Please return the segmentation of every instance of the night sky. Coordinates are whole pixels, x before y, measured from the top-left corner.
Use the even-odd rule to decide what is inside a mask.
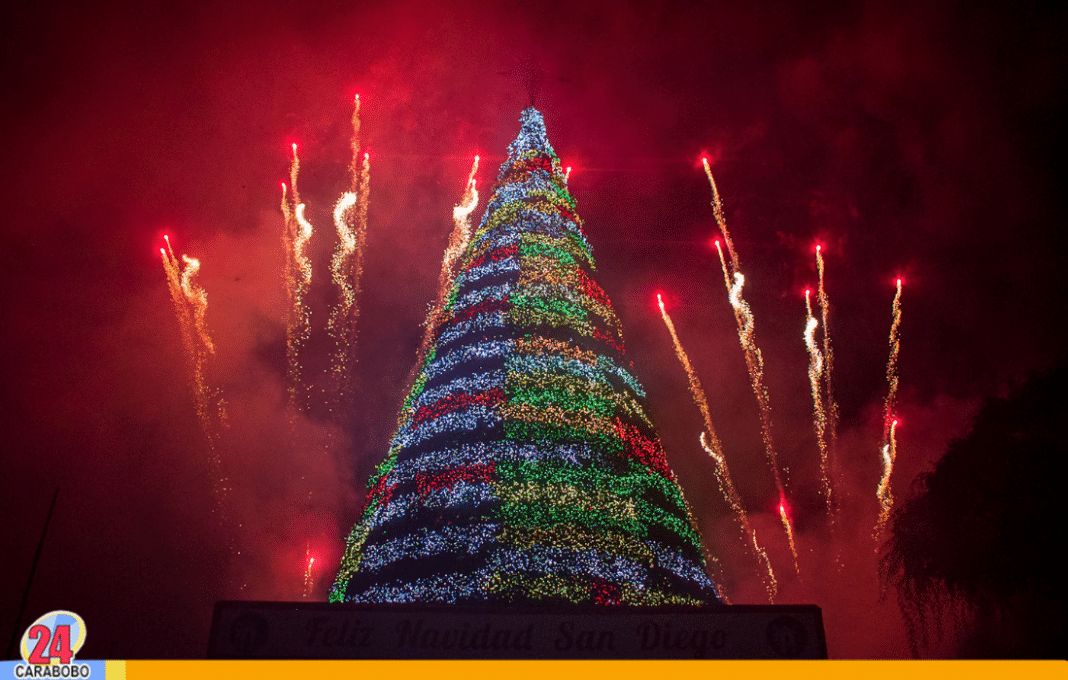
[[[885,372],[895,279],[904,279],[897,462],[891,484],[897,498],[966,429],[979,403],[1064,358],[1066,31],[1066,12],[1027,3],[922,2],[814,3],[544,3],[527,0],[472,7],[450,2],[41,3],[7,11],[2,49],[5,215],[2,227],[4,472],[0,484],[0,634],[6,644],[53,491],[61,490],[21,629],[50,609],[71,609],[85,618],[89,635],[83,658],[203,657],[214,600],[302,598],[306,549],[317,557],[315,598],[323,600],[371,470],[385,455],[449,233],[473,154],[480,153],[482,206],[537,79],[536,103],[564,165],[597,262],[597,276],[621,317],[628,351],[675,471],[733,603],[766,603],[759,576],[697,439],[703,426],[655,304],[661,291],[709,398],[732,474],[780,579],[780,602],[822,606],[831,657],[908,657],[909,649],[894,595],[880,602],[874,539]],[[315,412],[287,426],[279,183],[288,177],[290,143],[300,144],[302,196],[315,229],[311,354],[328,347],[323,329],[333,298],[327,265],[336,240],[329,211],[345,186],[352,95],[363,101],[363,140],[371,156],[370,211],[355,376],[361,394],[350,413]],[[206,369],[230,416],[217,449],[233,490],[215,514],[208,452],[193,407],[189,373],[158,253],[167,233],[177,252],[199,257],[215,354]],[[716,228],[700,157],[711,160],[753,311],[801,555],[798,580],[777,518],[777,494],[760,439],[760,422],[714,246]],[[824,245],[834,353],[844,514],[833,536],[824,517],[803,339],[805,287],[815,287],[814,245]],[[952,655],[948,639],[929,653]]]

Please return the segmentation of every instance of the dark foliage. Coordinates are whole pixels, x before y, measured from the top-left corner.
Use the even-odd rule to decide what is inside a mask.
[[[1068,428],[1068,366],[1064,365],[1047,373],[1035,375],[1008,397],[985,400],[967,437],[954,441],[932,471],[919,476],[908,500],[900,504],[894,515],[882,567],[885,583],[896,586],[916,652],[927,643],[929,631],[944,632],[946,619],[953,616],[960,636],[959,655],[969,657],[1002,658],[1066,658],[1064,529],[1065,525],[1065,480]]]

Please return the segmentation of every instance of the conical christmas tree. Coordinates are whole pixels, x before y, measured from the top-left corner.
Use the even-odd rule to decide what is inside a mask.
[[[521,132],[511,144],[481,224],[463,254],[457,276],[433,332],[433,341],[407,400],[389,454],[370,481],[367,507],[347,540],[346,551],[329,599],[356,602],[434,602],[498,604],[565,603],[612,605],[703,604],[717,602],[715,588],[705,572],[701,541],[642,400],[645,392],[626,367],[620,325],[606,295],[592,277],[595,265],[558,160],[548,141],[541,114],[530,107],[523,112]]]

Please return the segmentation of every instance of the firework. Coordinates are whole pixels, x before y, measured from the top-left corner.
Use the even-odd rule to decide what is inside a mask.
[[[165,272],[181,331],[188,362],[192,370],[198,415],[205,426],[206,433],[210,432],[207,405],[207,396],[208,392],[205,382],[203,366],[207,355],[214,353],[214,347],[207,332],[205,321],[207,302],[206,292],[193,281],[200,268],[200,261],[183,254],[184,267],[180,266],[171,248],[169,238],[165,236],[167,248],[161,250]]]
[[[358,252],[361,252],[359,248],[366,236],[366,229],[369,194],[369,176],[370,168],[369,153],[365,152],[363,156],[360,173],[357,209],[357,222]]]
[[[300,200],[298,189],[298,180],[300,165],[296,143],[291,143],[293,155],[290,168],[290,184],[292,196],[292,201],[294,205],[299,204]]]
[[[726,226],[722,205],[718,189],[712,174],[710,168],[707,158],[702,158],[702,163],[712,191],[713,196],[711,204],[713,208],[715,218],[727,247],[733,270],[737,271],[739,263],[733,244]]]
[[[798,558],[791,521],[785,507],[785,501],[780,499],[779,510],[780,518],[787,536],[792,556],[794,561],[795,573],[800,575],[799,569]]]
[[[779,469],[771,432],[771,409],[768,394],[763,382],[763,365],[762,356],[755,339],[755,322],[751,309],[742,296],[745,279],[744,275],[738,271],[733,272],[733,284],[727,263],[717,240],[716,245],[720,257],[729,298],[738,326],[739,338],[750,377],[752,388],[757,399],[761,416],[762,436],[766,454],[774,475],[776,486],[780,499],[787,497]],[[786,519],[787,533],[793,535],[789,519]]]
[[[310,310],[305,307],[304,302],[312,280],[312,266],[311,261],[306,251],[307,246],[313,233],[313,228],[310,222],[305,218],[305,203],[300,203],[296,206],[295,217],[298,228],[293,245],[293,257],[297,269],[296,275],[296,305],[300,308],[302,315],[301,339],[306,339],[308,328]]]
[[[895,410],[898,382],[897,362],[900,346],[899,330],[901,318],[901,304],[902,282],[898,279],[892,310],[893,317],[889,339],[890,351],[886,372],[888,384],[888,391],[883,410],[884,422],[883,444],[881,450],[881,457],[883,464],[883,474],[877,490],[877,497],[880,507],[880,514],[874,533],[877,541],[888,518],[893,501],[893,497],[890,491],[890,477],[896,455],[896,427]]]
[[[815,336],[819,323],[813,316],[810,299],[810,290],[805,290],[806,326],[804,334],[804,341],[809,354],[809,364],[808,373],[813,401],[814,423],[821,459],[821,477],[822,489],[827,504],[828,516],[832,517],[832,492],[828,462],[828,448],[826,438],[827,418],[824,406],[821,380],[825,365],[823,356],[816,342]]]
[[[729,295],[729,293],[732,287],[731,278],[728,265],[723,253],[719,240],[715,240],[715,245],[721,262],[725,285]]]
[[[207,332],[205,321],[207,306],[207,297],[204,289],[193,282],[193,278],[199,273],[200,261],[183,254],[182,259],[186,266],[182,271],[180,284],[183,295],[191,307],[193,319],[193,328],[196,332],[197,338],[207,354],[214,353],[214,346]]]
[[[314,587],[314,577],[312,569],[316,559],[310,555],[310,548],[306,547],[304,582],[304,588],[303,597],[308,598],[311,594]]]
[[[192,372],[197,413],[206,435],[211,436],[210,415],[208,410],[209,394],[204,375],[204,360],[215,351],[204,322],[207,306],[206,292],[193,281],[200,268],[199,260],[183,255],[184,268],[180,265],[171,248],[169,238],[165,236],[167,247],[160,249],[171,295],[180,328],[188,363]]]
[[[703,418],[706,430],[714,441],[718,441],[711,420],[710,413],[705,394],[678,337],[672,321],[665,308],[661,295],[657,294],[657,298],[662,318],[672,338],[676,355],[686,372],[691,394]]]
[[[470,217],[477,206],[479,198],[476,184],[476,176],[479,164],[479,156],[475,155],[474,159],[460,203],[454,207],[453,212],[454,229],[450,237],[439,279],[439,293],[446,292],[451,285],[454,275],[455,266],[462,254],[466,250],[471,234],[471,224]]]
[[[285,255],[284,278],[289,307],[286,326],[287,336],[287,366],[288,390],[291,406],[304,407],[300,358],[302,348],[310,333],[310,311],[304,303],[312,277],[311,263],[304,250],[314,230],[304,215],[305,205],[300,200],[298,187],[299,161],[297,145],[292,144],[293,156],[290,169],[290,190],[287,196],[286,185],[282,183],[282,211],[284,219],[283,244]]]
[[[359,161],[360,101],[356,94],[352,122],[350,181],[350,190],[343,193],[334,208],[333,218],[338,237],[338,243],[331,261],[332,279],[339,289],[339,297],[328,322],[328,329],[334,337],[335,347],[331,368],[334,380],[337,399],[342,399],[349,390],[352,350],[356,337],[356,322],[359,314],[358,297],[361,285],[363,260],[366,237],[367,197],[369,168],[369,156],[365,153],[362,167]]]
[[[363,266],[367,235],[367,225],[369,202],[370,180],[370,166],[369,153],[364,152],[359,174],[358,186],[355,175],[352,180],[352,185],[358,187],[355,192],[357,196],[353,227],[355,234],[356,246],[350,269],[350,280],[353,287],[353,294],[358,297],[361,289]],[[350,325],[354,330],[354,325],[359,312],[358,307],[354,304],[350,317]],[[350,337],[350,343],[356,339],[354,335]],[[355,166],[355,158],[352,165]]]
[[[185,339],[185,325],[183,320],[188,311],[184,304],[185,300],[181,287],[181,269],[171,247],[168,236],[164,235],[166,247],[160,250],[169,290]]]
[[[899,330],[901,318],[901,300],[902,286],[901,279],[898,279],[895,297],[892,306],[893,319],[889,339],[890,351],[886,371],[886,375],[888,383],[888,391],[883,410],[884,420],[884,443],[888,439],[892,423],[896,401],[898,382],[897,362],[900,346]]]
[[[834,398],[832,386],[832,374],[834,359],[830,335],[830,328],[828,320],[830,306],[824,283],[824,262],[821,251],[821,246],[816,246],[816,256],[818,279],[817,298],[820,308],[822,320],[823,344],[823,372],[824,394],[823,402],[825,407],[827,421],[826,430],[831,477],[833,479],[839,415],[837,404]]]
[[[460,202],[453,208],[453,228],[444,254],[440,271],[437,295],[428,308],[427,315],[423,323],[424,333],[417,354],[417,360],[409,373],[407,384],[412,384],[425,359],[439,324],[445,312],[446,303],[455,278],[456,266],[470,241],[471,231],[470,217],[477,206],[479,197],[476,184],[476,175],[480,158],[476,154]],[[406,413],[402,412],[401,418],[406,417]]]
[[[731,262],[728,264],[718,240],[715,243],[721,263],[728,295],[738,326],[739,338],[750,377],[752,388],[757,399],[761,415],[762,437],[769,463],[772,469],[780,500],[786,496],[771,433],[771,413],[769,396],[763,382],[763,365],[762,356],[755,339],[755,321],[751,309],[742,296],[745,278],[741,272],[738,257],[727,229],[720,196],[707,159],[702,157],[702,163],[713,194],[712,206],[716,221],[727,247]],[[783,515],[787,533],[792,537],[792,527],[788,518]],[[794,551],[796,568],[796,551]]]
[[[883,446],[881,452],[883,471],[877,491],[877,497],[880,507],[880,511],[876,526],[873,534],[877,542],[888,519],[893,503],[893,496],[890,489],[890,479],[893,469],[893,465],[896,458],[896,427],[899,421],[893,420],[890,425],[886,442]]]
[[[332,279],[339,289],[339,300],[330,317],[328,328],[337,335],[342,334],[342,328],[356,302],[354,285],[349,274],[352,257],[356,250],[357,244],[356,233],[351,223],[352,208],[357,204],[357,194],[345,191],[336,203],[333,212],[333,219],[338,236],[339,242],[331,261]],[[338,343],[343,341],[343,337],[338,337]],[[344,368],[335,366],[335,371]]]
[[[225,421],[225,409],[216,392],[208,386],[205,374],[205,362],[208,356],[214,353],[214,347],[206,326],[207,297],[205,290],[193,281],[200,268],[199,260],[182,254],[183,268],[172,250],[169,238],[165,236],[166,248],[160,249],[162,259],[192,378],[195,408],[201,428],[208,442],[216,500],[220,499],[225,490],[225,479],[219,477],[219,460],[215,448],[217,423]]]
[[[711,444],[706,443],[704,431],[699,438],[700,443],[705,452],[715,461],[717,477],[721,491],[737,515],[743,531],[744,536],[748,539],[764,571],[763,581],[767,592],[770,603],[774,603],[778,586],[770,561],[764,549],[759,545],[755,531],[752,526],[731,479],[720,443],[714,432],[710,434]]]
[[[676,355],[686,372],[691,394],[704,420],[705,430],[701,433],[700,440],[702,446],[715,462],[717,479],[722,493],[727,501],[738,517],[744,532],[751,542],[758,557],[765,568],[767,576],[764,580],[770,601],[774,601],[777,590],[777,584],[766,554],[757,542],[756,536],[732,481],[722,448],[712,423],[706,396],[685,351],[682,346],[672,321],[665,308],[661,295],[657,294],[658,302],[663,320],[672,338]],[[711,440],[711,446],[705,443],[705,431]]]
[[[350,139],[351,158],[349,171],[350,181],[350,193],[357,193],[359,188],[360,167],[358,166],[358,162],[360,147],[360,98],[358,93],[354,97],[354,103],[353,112],[351,120],[352,133]]]

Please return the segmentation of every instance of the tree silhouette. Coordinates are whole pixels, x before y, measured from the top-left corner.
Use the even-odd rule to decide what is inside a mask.
[[[882,562],[883,583],[896,587],[915,655],[929,643],[929,632],[942,633],[947,619],[952,618],[959,637],[958,656],[982,658],[1065,658],[1065,560],[1060,545],[1064,536],[1064,491],[1068,429],[1068,364],[1032,377],[1006,398],[986,399],[967,437],[953,441],[932,471],[918,476],[908,500],[895,511]]]

